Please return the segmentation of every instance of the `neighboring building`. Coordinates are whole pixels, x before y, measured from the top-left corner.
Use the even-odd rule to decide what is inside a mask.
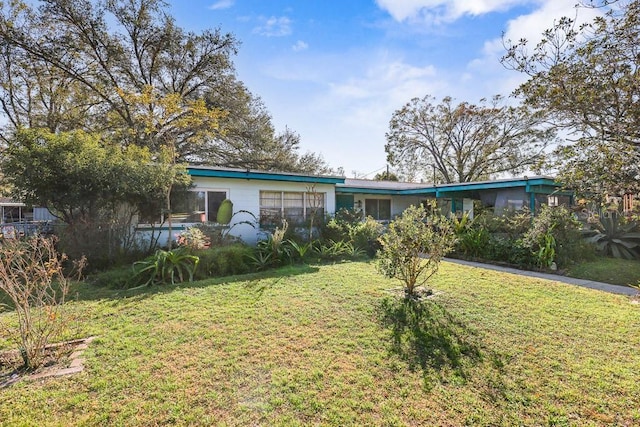
[[[374,181],[331,176],[317,176],[304,174],[203,167],[188,167],[194,186],[185,198],[172,202],[172,231],[177,233],[186,227],[202,222],[215,222],[219,205],[226,197],[233,202],[234,215],[231,233],[248,243],[255,243],[268,230],[280,225],[280,219],[285,218],[292,224],[302,223],[312,215],[334,214],[341,208],[358,209],[379,221],[388,221],[400,214],[408,207],[435,198],[443,211],[461,215],[464,211],[473,216],[473,201],[477,199],[500,215],[507,210],[520,210],[526,207],[534,212],[543,204],[571,204],[571,194],[560,190],[559,185],[550,177],[540,176],[456,184],[406,183],[391,181]],[[158,227],[156,223],[154,229],[165,234],[158,241],[165,242],[169,237],[167,224]],[[137,230],[151,230],[151,224],[140,223]]]
[[[0,236],[10,238],[33,233],[37,230],[41,230],[44,224],[57,219],[45,208],[28,206],[21,202],[17,202],[10,198],[0,197]]]

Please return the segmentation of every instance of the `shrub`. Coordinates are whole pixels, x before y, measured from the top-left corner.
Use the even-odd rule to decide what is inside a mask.
[[[474,223],[473,223],[463,232],[457,236],[456,251],[465,255],[478,258],[488,257],[490,245],[491,236],[485,228]]]
[[[452,225],[453,231],[456,237],[456,243],[454,248],[454,252],[459,255],[467,256],[476,258],[480,257],[487,258],[490,239],[491,237],[485,226],[478,221],[469,217],[469,213],[464,213],[461,218],[454,216],[450,218]]]
[[[387,277],[399,279],[405,285],[405,296],[410,297],[414,296],[415,288],[426,283],[428,279],[436,273],[441,259],[452,249],[455,239],[450,223],[444,216],[436,214],[428,215],[424,207],[410,206],[403,214],[390,223],[387,231],[380,239],[383,248],[379,251],[378,270]]]
[[[485,229],[491,234],[502,234],[511,239],[516,239],[520,237],[530,228],[531,222],[531,213],[526,209],[520,212],[514,212],[510,211],[502,215],[497,216],[490,212],[483,213],[474,217],[474,224]]]
[[[335,218],[332,218],[326,221],[321,231],[321,236],[323,240],[328,241],[346,241],[350,240],[350,227],[348,223],[342,222]]]
[[[291,247],[290,253],[293,260],[297,261],[304,262],[305,260],[312,251],[313,247],[313,242],[299,243],[294,240],[290,239],[285,242]]]
[[[182,247],[171,251],[157,250],[154,255],[142,261],[139,261],[133,264],[134,272],[131,284],[141,286],[148,286],[156,284],[173,284],[185,281],[185,276],[188,276],[188,281],[193,281],[195,271],[199,263],[199,257],[188,253]]]
[[[560,268],[584,259],[593,251],[581,238],[581,231],[582,225],[565,206],[553,207],[544,205],[533,219],[530,227],[524,234],[522,238],[522,245],[529,249],[536,264],[540,267],[549,267],[554,261]]]
[[[211,277],[221,277],[231,275],[242,274],[252,271],[248,261],[249,257],[253,254],[253,249],[247,246],[240,244],[234,244],[234,245],[218,247],[194,252],[200,259],[199,265],[195,275],[196,279],[205,279]]]
[[[63,263],[67,257],[56,252],[54,239],[35,236],[22,241],[15,239],[5,240],[0,248],[0,289],[9,297],[18,318],[18,327],[16,331],[11,331],[19,345],[25,369],[30,370],[38,368],[44,361],[46,346],[52,341],[61,337],[68,325],[64,309],[64,302],[69,290],[70,280],[63,272]],[[79,276],[84,265],[84,258],[74,265]]]
[[[257,243],[256,251],[260,253],[258,256],[258,261],[269,259],[271,266],[276,266],[284,264],[286,262],[291,261],[291,249],[287,242],[287,234],[289,227],[286,220],[282,218],[282,228],[276,227],[274,231],[270,234],[267,239]]]
[[[355,247],[365,250],[369,257],[374,257],[381,247],[379,239],[384,231],[384,226],[369,216],[364,219],[366,220],[357,223],[350,228],[349,234],[351,241]]]
[[[128,266],[121,266],[93,274],[86,279],[87,283],[95,286],[106,287],[116,289],[123,289],[131,286],[132,278],[132,270],[130,265]]]
[[[370,257],[374,257],[380,247],[378,239],[384,231],[384,226],[370,217],[366,217],[363,222],[361,212],[351,210],[341,209],[334,218],[326,221],[322,231],[322,237],[325,242],[343,242],[352,243],[354,247],[364,250]]]
[[[210,240],[200,228],[196,227],[189,227],[181,233],[177,235],[177,243],[179,247],[183,247],[189,250],[199,250],[204,249],[210,246]]]
[[[359,225],[362,221],[362,212],[359,210],[341,208],[335,215],[333,218],[326,219],[321,232],[321,238],[326,241],[351,241],[353,237],[353,229]]]
[[[210,246],[214,247],[233,244],[238,243],[238,239],[228,233],[229,227],[221,226],[217,224],[209,223],[197,224],[191,228],[200,230],[208,241]]]

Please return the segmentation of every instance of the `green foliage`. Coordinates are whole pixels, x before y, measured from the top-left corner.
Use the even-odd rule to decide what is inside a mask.
[[[598,223],[591,224],[592,229],[585,232],[587,242],[595,244],[598,251],[605,255],[612,256],[616,258],[632,259],[636,259],[640,258],[640,232],[638,229],[638,224],[634,221],[625,223],[624,219],[615,212],[609,212],[604,215],[601,215]]]
[[[132,222],[137,214],[145,215],[153,208],[158,213],[168,187],[177,184],[187,185],[189,178],[183,165],[158,165],[154,163],[154,157],[148,149],[131,146],[124,149],[94,134],[89,134],[81,131],[54,133],[37,129],[24,129],[17,132],[9,144],[2,163],[2,169],[14,190],[14,197],[28,204],[46,207],[63,220],[66,225],[61,231],[61,245],[68,255],[75,258],[86,255],[91,268],[105,268],[131,256],[132,252],[139,250],[132,228]]]
[[[413,296],[416,287],[424,284],[437,272],[440,261],[446,254],[452,250],[455,239],[451,224],[444,216],[435,214],[429,215],[424,207],[411,206],[405,210],[401,216],[391,222],[386,233],[380,239],[383,248],[379,251],[378,269],[381,273],[390,278],[396,278],[404,283],[406,296]]]
[[[380,247],[379,237],[384,233],[384,226],[371,217],[367,216],[364,221],[361,221],[349,228],[349,233],[350,241],[353,245],[353,246],[364,250],[369,257],[373,258],[376,254]]]
[[[511,239],[516,239],[523,235],[531,226],[532,217],[531,212],[527,209],[522,210],[524,211],[518,212],[509,211],[501,215],[495,215],[489,212],[485,213],[474,218],[474,224],[477,223],[477,225],[486,228],[491,234],[498,234]]]
[[[200,228],[196,227],[189,227],[179,234],[177,236],[177,243],[179,247],[183,247],[191,251],[204,249],[210,246],[210,240]]]
[[[472,226],[467,228],[459,234],[457,234],[456,251],[472,257],[481,257],[486,256],[491,236],[487,230],[481,226],[477,225]]]
[[[131,265],[113,267],[90,275],[86,278],[86,282],[92,286],[115,289],[124,289],[130,287],[132,284],[132,278],[133,274]]]
[[[544,204],[533,219],[530,228],[522,235],[522,244],[531,251],[539,267],[548,268],[554,262],[562,268],[588,257],[592,250],[581,238],[581,231],[582,225],[565,206],[551,207]]]
[[[525,98],[526,103],[547,114],[555,126],[563,127],[576,136],[556,150],[551,166],[560,171],[559,180],[581,195],[602,200],[606,194],[637,193],[640,189],[640,182],[637,177],[640,172],[640,141],[638,137],[638,120],[640,113],[637,100],[640,94],[637,78],[640,58],[637,54],[638,30],[640,23],[640,1],[621,2],[605,1],[604,4],[613,3],[619,4],[585,25],[577,25],[574,19],[567,17],[554,21],[553,27],[543,32],[541,41],[535,46],[530,46],[525,38],[517,42],[505,41],[508,48],[502,64],[528,75],[529,79],[518,88],[517,93]]]
[[[322,231],[322,237],[324,241],[330,241],[337,242],[341,241],[351,243],[355,247],[365,250],[370,257],[374,257],[380,246],[378,239],[384,230],[384,226],[369,216],[362,220],[362,211],[342,209],[336,213],[335,217],[326,221]]]
[[[352,251],[352,247],[349,242],[341,241],[334,241],[330,240],[320,244],[315,249],[318,256],[323,260],[335,261],[347,255]]]
[[[254,253],[253,248],[240,244],[230,245],[195,251],[194,255],[198,256],[200,261],[194,277],[199,280],[211,277],[220,277],[247,273],[251,271],[249,263],[250,258]]]
[[[393,172],[385,171],[386,172],[381,172],[376,174],[373,178],[374,180],[379,181],[399,181],[399,177],[394,173]]]
[[[252,254],[247,256],[250,263],[256,271],[260,271],[265,270],[273,266],[274,263],[272,259],[272,254],[273,253],[258,249]]]
[[[311,252],[313,248],[313,242],[299,243],[292,239],[288,239],[286,243],[292,248],[291,253],[293,257],[300,262],[304,262],[307,257]]]
[[[149,150],[132,146],[125,149],[95,135],[79,131],[55,134],[44,130],[24,129],[17,132],[9,144],[2,165],[3,173],[14,189],[14,197],[28,204],[47,207],[69,224],[81,221],[89,221],[107,213],[114,213],[123,203],[140,208],[163,199],[165,188],[176,182],[189,181],[183,166],[171,166],[175,171],[174,176],[153,164],[153,156]]]
[[[555,265],[560,268],[564,268],[571,264],[590,257],[593,253],[593,248],[581,239],[581,224],[566,207],[549,207],[544,204],[533,219],[529,212],[513,213],[502,216],[496,216],[489,214],[481,214],[470,221],[463,218],[459,220],[452,219],[452,223],[457,235],[456,252],[459,256],[466,256],[511,264],[523,268],[551,268]]]
[[[455,216],[450,217],[453,232],[456,237],[456,242],[454,246],[453,253],[474,257],[478,257],[480,253],[486,248],[486,242],[483,242],[483,237],[488,235],[485,228],[475,226],[473,225],[478,223],[472,220],[466,211],[461,217]]]
[[[291,255],[291,247],[287,243],[288,239],[286,238],[289,227],[286,220],[282,218],[282,228],[276,227],[274,231],[268,236],[266,240],[259,241],[256,247],[256,254],[252,260],[261,268],[266,268],[265,263],[268,261],[271,266],[278,266],[283,264],[292,260]]]
[[[184,282],[186,277],[189,282],[193,281],[194,275],[199,263],[199,257],[188,253],[185,249],[178,248],[170,251],[162,250],[157,250],[153,256],[145,260],[134,263],[133,267],[134,273],[132,279],[132,284],[140,286],[148,286],[158,284],[173,284]]]
[[[217,223],[226,225],[230,223],[233,215],[233,204],[231,200],[225,198],[222,202],[219,208],[216,221]]]

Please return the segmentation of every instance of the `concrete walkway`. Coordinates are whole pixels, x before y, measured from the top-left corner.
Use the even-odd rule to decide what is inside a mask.
[[[518,269],[462,260],[450,258],[445,258],[445,261],[472,267],[488,269],[503,272],[531,277],[546,279],[569,284],[598,290],[611,293],[632,296],[639,294],[638,290],[630,287],[610,284],[558,275]]]

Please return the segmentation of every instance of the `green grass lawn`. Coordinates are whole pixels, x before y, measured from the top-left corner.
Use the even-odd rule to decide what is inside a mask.
[[[638,285],[640,281],[640,261],[636,260],[629,260],[603,257],[599,257],[592,261],[584,262],[570,268],[567,273],[567,276],[585,279],[620,285]]]
[[[347,263],[315,267],[292,267],[259,275],[201,282],[134,293],[82,289],[70,307],[79,318],[79,336],[98,335],[86,353],[86,370],[79,375],[36,382],[21,382],[0,392],[0,425],[280,425],[284,426],[331,425],[471,425],[504,426],[521,425],[640,425],[640,305],[632,304],[629,298],[552,282],[444,263],[432,283],[437,295],[430,303],[405,303],[388,292],[399,284],[379,276],[371,263]]]

